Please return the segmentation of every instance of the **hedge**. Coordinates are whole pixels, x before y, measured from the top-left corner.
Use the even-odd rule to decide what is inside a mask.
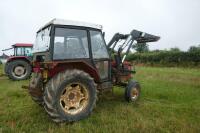
[[[188,67],[192,66],[193,67],[200,66],[200,52],[182,52],[166,51],[163,51],[159,52],[154,52],[138,53],[130,54],[127,58],[128,61],[132,61],[137,64],[142,63],[142,64],[151,65],[168,66],[179,66]]]

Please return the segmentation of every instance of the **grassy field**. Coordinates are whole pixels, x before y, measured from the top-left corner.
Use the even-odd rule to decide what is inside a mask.
[[[78,122],[69,124],[65,123],[61,124],[56,124],[52,122],[42,108],[40,107],[32,101],[26,90],[21,88],[22,85],[28,85],[28,81],[19,81],[15,82],[8,80],[8,78],[4,76],[0,76],[0,132],[20,132],[34,133],[47,132],[51,133],[56,132],[118,132],[174,132],[200,133],[200,69],[172,68],[164,68],[138,67],[135,77],[141,84],[142,88],[142,94],[138,105],[134,105],[126,102],[123,97],[124,90],[121,88],[114,88],[114,95],[108,94],[109,97],[100,98],[95,109],[90,117]],[[0,66],[0,73],[2,73],[2,66]]]

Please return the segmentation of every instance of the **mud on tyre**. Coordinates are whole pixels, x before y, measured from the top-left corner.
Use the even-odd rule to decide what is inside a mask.
[[[125,90],[125,99],[126,101],[136,103],[139,99],[140,98],[141,88],[138,82],[136,81],[133,80],[129,81],[127,86]]]
[[[33,73],[33,74],[30,81],[29,86],[29,87],[28,91],[33,101],[37,103],[38,105],[43,106],[44,102],[43,101],[43,89],[42,78],[41,73]]]
[[[44,97],[44,107],[46,111],[49,115],[52,120],[56,122],[68,122],[77,121],[85,118],[89,116],[95,106],[97,97],[96,86],[93,79],[86,73],[82,71],[78,70],[67,70],[59,73],[55,76],[49,81],[48,82],[45,88]]]

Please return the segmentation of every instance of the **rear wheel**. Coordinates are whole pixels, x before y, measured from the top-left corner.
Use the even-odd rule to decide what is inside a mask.
[[[54,122],[68,122],[77,121],[85,118],[89,116],[91,113],[96,103],[97,96],[96,87],[93,79],[86,73],[82,71],[78,70],[68,70],[66,71],[58,74],[51,79],[47,84],[45,88],[44,99],[45,106],[44,106],[46,111]]]
[[[125,90],[125,97],[126,101],[131,102],[132,102],[136,103],[139,99],[141,91],[141,89],[139,83],[133,80],[129,81],[129,82]]]
[[[31,65],[27,62],[23,60],[15,60],[11,62],[10,61],[8,68],[8,77],[13,80],[23,80],[29,78],[31,73]]]
[[[5,66],[4,67],[4,72],[7,76],[8,74],[9,66],[9,62],[6,62]]]

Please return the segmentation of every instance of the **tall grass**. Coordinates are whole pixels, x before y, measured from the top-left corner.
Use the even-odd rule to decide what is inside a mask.
[[[114,94],[104,94],[97,103],[97,106],[89,118],[73,123],[56,124],[52,122],[44,110],[32,101],[26,90],[22,89],[20,85],[27,85],[29,81],[19,81],[15,82],[11,81],[6,77],[0,77],[0,132],[25,132],[29,133],[44,132],[54,133],[61,132],[121,132],[185,132],[196,133],[200,132],[200,69],[170,68],[138,67],[135,77],[140,83],[142,87],[142,94],[138,105],[134,105],[125,101],[124,98],[124,92],[123,88],[114,88]]]

